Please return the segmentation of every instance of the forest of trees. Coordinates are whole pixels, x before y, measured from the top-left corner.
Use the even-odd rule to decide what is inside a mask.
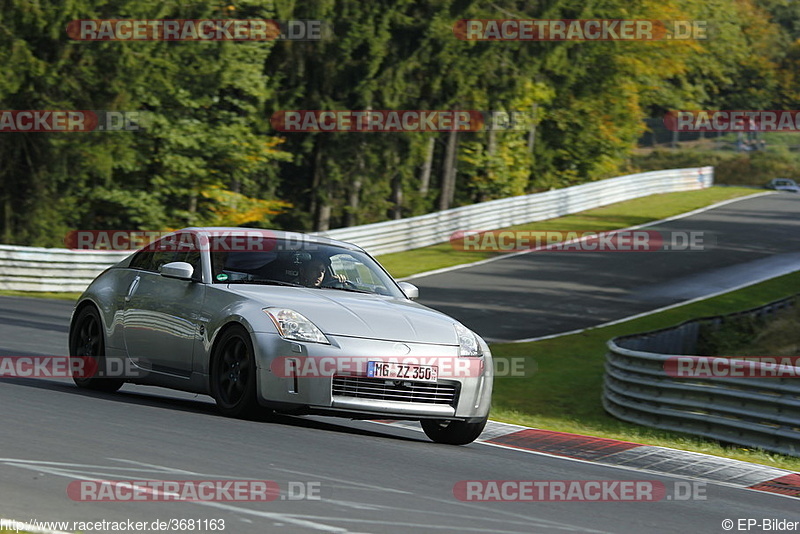
[[[0,4],[0,110],[145,110],[152,119],[145,130],[126,132],[54,133],[0,133],[0,242],[60,247],[71,229],[170,229],[193,225],[246,225],[301,230],[318,230],[374,222],[609,177],[630,170],[630,154],[644,130],[643,119],[674,109],[798,109],[800,91],[800,2],[785,0],[257,0],[192,3],[169,0],[7,0]],[[534,112],[537,124],[529,130],[463,133],[284,133],[271,129],[270,118],[276,110],[413,109],[520,110]],[[99,42],[70,40],[65,28],[72,19],[313,19],[327,21],[331,33],[321,41]],[[460,40],[452,31],[456,20],[498,18],[708,20],[708,39],[681,41],[512,42]]]

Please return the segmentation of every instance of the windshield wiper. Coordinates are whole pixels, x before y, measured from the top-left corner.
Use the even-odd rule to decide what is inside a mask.
[[[325,289],[331,289],[351,292],[369,294],[373,294],[373,292],[354,288],[346,287],[338,287],[324,286],[320,286],[320,288]]]

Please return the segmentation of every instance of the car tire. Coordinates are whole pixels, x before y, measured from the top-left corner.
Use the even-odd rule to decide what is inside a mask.
[[[233,326],[228,328],[222,333],[212,357],[210,372],[210,390],[220,412],[225,416],[240,418],[249,418],[255,415],[259,410],[256,393],[257,383],[257,374],[252,340],[249,334],[243,327]]]
[[[103,326],[99,312],[93,305],[87,305],[80,310],[72,323],[69,338],[70,361],[72,370],[73,380],[78,387],[98,391],[113,392],[118,390],[124,383],[124,379],[112,378],[105,377],[107,370],[105,354],[105,339]]]
[[[463,445],[471,443],[480,436],[489,418],[487,417],[478,422],[470,423],[464,421],[432,420],[422,420],[421,425],[426,435],[433,441],[437,443],[456,445]]]

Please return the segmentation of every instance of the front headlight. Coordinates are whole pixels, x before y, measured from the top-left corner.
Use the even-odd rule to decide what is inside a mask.
[[[275,325],[281,337],[291,340],[317,343],[330,344],[330,342],[317,326],[301,314],[291,309],[268,308],[262,310],[268,315]]]
[[[459,345],[459,356],[482,356],[483,353],[479,342],[475,334],[460,323],[455,323],[454,326],[457,334]]]

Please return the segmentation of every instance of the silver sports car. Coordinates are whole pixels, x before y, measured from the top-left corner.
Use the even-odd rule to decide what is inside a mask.
[[[320,414],[362,419],[369,418],[419,420],[425,433],[436,442],[466,445],[481,435],[489,412],[493,381],[493,362],[487,343],[456,320],[412,301],[418,296],[417,288],[406,282],[398,283],[369,255],[356,245],[303,234],[240,228],[186,228],[155,241],[99,275],[79,299],[71,319],[69,343],[75,369],[92,361],[92,372],[73,372],[77,386],[114,392],[126,381],[212,395],[223,414],[246,418],[263,409],[296,414]]]
[[[800,192],[800,187],[795,181],[791,179],[780,178],[776,178],[769,181],[765,187],[769,189],[780,191],[786,191],[796,193]]]

